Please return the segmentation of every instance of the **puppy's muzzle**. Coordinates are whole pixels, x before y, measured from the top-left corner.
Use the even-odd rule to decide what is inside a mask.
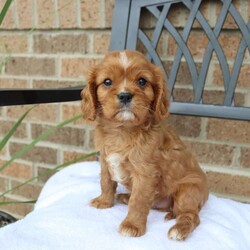
[[[124,105],[127,105],[131,103],[133,96],[134,95],[128,92],[123,92],[119,94],[118,97],[119,102]]]

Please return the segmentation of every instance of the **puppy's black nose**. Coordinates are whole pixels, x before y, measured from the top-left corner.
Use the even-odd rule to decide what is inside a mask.
[[[127,92],[123,92],[118,95],[118,100],[119,98],[120,103],[125,104],[129,104],[131,101],[133,97],[133,95],[131,93]]]

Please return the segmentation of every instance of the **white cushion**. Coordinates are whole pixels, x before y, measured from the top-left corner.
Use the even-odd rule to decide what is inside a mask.
[[[125,217],[127,213],[127,205],[116,204],[111,208],[102,210],[96,209],[89,206],[89,201],[93,198],[100,194],[100,167],[98,162],[86,162],[72,165],[52,176],[44,187],[38,200],[34,210],[23,219],[15,223],[0,229],[0,249],[17,250],[60,250],[93,250],[97,249],[118,250],[145,250],[178,249],[203,250],[207,249],[220,250],[230,249],[235,250],[250,250],[250,205],[220,198],[210,195],[208,201],[200,213],[201,224],[197,228],[185,242],[176,242],[168,239],[167,234],[169,228],[173,225],[175,221],[164,222],[165,213],[152,210],[148,216],[147,231],[144,236],[137,238],[133,238],[121,236],[118,232],[119,225]],[[124,192],[122,187],[118,185],[118,192]]]

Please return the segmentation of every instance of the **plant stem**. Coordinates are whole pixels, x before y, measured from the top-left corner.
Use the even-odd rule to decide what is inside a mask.
[[[0,14],[0,25],[1,25],[6,14],[12,2],[12,0],[6,0],[5,4]]]

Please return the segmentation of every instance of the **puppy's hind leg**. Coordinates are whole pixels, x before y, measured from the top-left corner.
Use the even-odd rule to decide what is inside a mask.
[[[200,223],[199,214],[201,207],[204,203],[204,196],[200,190],[199,185],[187,184],[182,184],[178,189],[178,190],[174,195],[174,206],[173,213],[176,217],[176,224],[169,230],[168,235],[169,238],[175,240],[185,240],[190,234]]]

